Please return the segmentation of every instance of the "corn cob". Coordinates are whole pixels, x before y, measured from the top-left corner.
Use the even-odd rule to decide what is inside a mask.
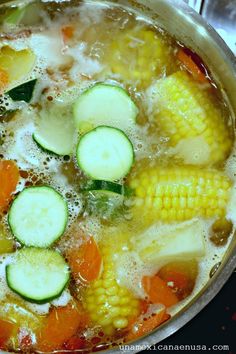
[[[216,163],[224,160],[228,155],[232,146],[232,138],[229,128],[224,121],[221,108],[213,101],[211,94],[202,88],[184,71],[180,71],[164,79],[158,81],[152,93],[152,97],[154,97],[154,117],[162,133],[169,137],[171,146],[175,146],[184,139],[198,137],[202,137],[209,147],[209,158],[204,162],[209,163],[209,162]],[[188,149],[190,144],[189,142]]]
[[[116,280],[116,277],[113,260],[108,247],[103,247],[101,251],[103,256],[103,272],[100,278],[91,283],[89,287],[85,290],[84,301],[85,308],[90,315],[91,320],[94,325],[101,326],[105,334],[112,335],[116,329],[122,329],[127,327],[130,319],[139,315],[140,309],[140,305],[139,300],[135,299],[127,288],[119,286]]]
[[[134,189],[136,197],[133,212],[137,212],[141,213],[144,219],[149,222],[157,220],[162,220],[167,222],[172,221],[183,221],[198,216],[206,218],[215,217],[224,217],[231,186],[231,182],[228,177],[216,170],[203,170],[196,167],[186,166],[184,167],[167,167],[163,168],[159,167],[153,168],[149,168],[133,177],[130,182],[130,187]]]
[[[138,85],[142,85],[146,87],[150,84],[152,80],[159,77],[165,73],[169,74],[174,71],[178,67],[175,63],[174,57],[171,52],[171,48],[161,36],[160,34],[146,28],[137,28],[124,32],[118,35],[108,48],[108,50],[105,54],[105,59],[113,74],[117,74],[120,75],[122,80],[134,82]]]

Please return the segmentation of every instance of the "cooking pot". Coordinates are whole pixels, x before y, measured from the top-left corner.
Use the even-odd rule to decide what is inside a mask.
[[[207,65],[216,83],[220,89],[231,110],[233,119],[235,120],[236,114],[236,60],[233,54],[215,30],[209,25],[205,21],[201,16],[181,0],[111,0],[110,2],[130,7],[150,18],[179,41],[196,52],[203,60]],[[136,346],[126,350],[119,348],[105,351],[106,353],[131,352],[137,352],[143,348],[148,347],[157,343],[171,335],[183,326],[201,311],[216,295],[229,278],[236,266],[236,237],[233,237],[229,243],[226,251],[220,263],[217,263],[209,275],[209,280],[202,290],[184,307],[166,323],[162,325],[152,332],[131,344]],[[1,7],[27,3],[31,1],[18,0],[20,1],[2,1]]]

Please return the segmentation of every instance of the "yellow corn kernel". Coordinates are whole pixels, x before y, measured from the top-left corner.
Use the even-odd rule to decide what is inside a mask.
[[[135,84],[145,87],[149,86],[153,78],[157,78],[163,75],[163,71],[169,74],[177,70],[177,65],[170,47],[164,39],[161,34],[146,28],[142,28],[135,28],[128,31],[121,32],[107,48],[104,53],[104,60],[112,74],[119,75],[121,79],[127,82],[135,82]]]
[[[128,322],[127,318],[124,318],[120,317],[122,318],[117,318],[117,319],[113,321],[113,324],[115,328],[120,329],[124,328],[128,326]]]
[[[153,117],[157,123],[162,133],[170,138],[170,145],[176,148],[176,154],[181,156],[187,164],[203,164],[216,163],[224,161],[231,151],[233,140],[230,129],[225,122],[221,108],[215,102],[211,94],[207,90],[202,88],[190,75],[183,71],[179,71],[171,75],[156,82],[154,90],[155,96],[153,106]]]
[[[105,252],[101,246],[103,257],[103,272],[99,280],[93,281],[85,291],[84,296],[84,305],[89,314],[93,324],[101,326],[105,334],[109,335],[113,334],[116,329],[122,329],[128,326],[129,321],[132,316],[138,316],[140,310],[139,301],[135,299],[129,290],[123,287],[119,286],[116,280],[116,275],[112,258],[112,257],[108,247]]]
[[[158,182],[153,187],[153,194],[151,197],[146,195],[144,198],[152,198],[153,204],[145,203],[145,208],[139,206],[135,203],[133,209],[133,213],[139,213],[147,221],[151,223],[157,220],[170,221],[181,221],[190,219],[198,216],[203,217],[224,216],[226,207],[232,184],[229,178],[219,171],[214,169],[208,170],[203,170],[199,168],[191,166],[186,166],[177,168],[159,167],[150,167],[148,171],[150,178],[149,184],[152,184],[152,176],[155,175]],[[142,182],[142,172],[137,172],[131,179],[136,181],[137,185]],[[160,195],[158,187],[163,185],[169,188],[161,188],[162,192]],[[170,191],[173,187],[175,191],[174,196]],[[156,192],[158,189],[158,195]]]

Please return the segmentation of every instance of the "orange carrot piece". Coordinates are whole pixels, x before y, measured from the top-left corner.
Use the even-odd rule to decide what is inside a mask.
[[[146,319],[142,320],[138,320],[135,324],[133,324],[126,337],[125,336],[126,341],[131,341],[140,337],[146,334],[147,334],[166,321],[171,317],[166,313],[165,307],[158,312],[156,314],[152,314],[151,316]]]
[[[167,267],[163,267],[158,273],[158,276],[167,283],[169,282],[173,282],[173,287],[180,289],[183,289],[187,288],[189,280],[189,279],[186,274],[180,272],[180,271]]]
[[[198,272],[198,264],[194,259],[189,261],[178,261],[169,263],[162,267],[157,274],[161,279],[165,281],[165,283],[171,283],[171,288],[175,290],[175,295],[181,300],[187,296],[191,293],[194,287]]]
[[[3,320],[0,319],[0,349],[4,349],[4,347],[10,338],[13,334],[16,328],[16,325],[13,323]]]
[[[15,191],[20,177],[19,170],[17,166],[14,161],[13,161],[4,160],[0,161],[0,187],[1,185],[0,192],[0,211],[4,211],[6,209],[10,202],[12,197],[12,193]]]
[[[75,28],[73,26],[69,25],[65,26],[64,26],[61,31],[62,31],[63,38],[64,42],[69,41],[67,40],[72,39],[75,31]]]
[[[181,48],[177,53],[177,57],[178,59],[192,75],[196,80],[202,83],[207,83],[209,82],[207,78],[204,74],[200,69],[197,64],[193,61],[191,57],[185,53]]]
[[[68,255],[68,259],[71,270],[73,275],[75,279],[80,279],[89,282],[94,280],[98,278],[101,269],[102,263],[102,257],[98,247],[93,237],[90,237],[88,241],[83,244],[79,249],[73,249],[69,251]]]
[[[69,340],[73,336],[74,336],[79,328],[83,328],[87,324],[88,320],[87,316],[80,307],[80,306],[74,303],[69,303],[66,307],[54,308],[52,310],[47,317],[43,326],[38,334],[37,339],[37,349],[43,351],[51,351],[56,350],[61,348],[65,342]]]
[[[145,314],[147,312],[149,305],[149,303],[145,300],[140,300],[140,312],[141,314]]]
[[[3,91],[5,89],[9,82],[9,76],[8,74],[4,69],[0,68],[0,91]]]
[[[160,278],[156,275],[152,277],[144,276],[142,280],[142,284],[145,291],[148,297],[148,300],[153,303],[156,304],[160,303],[167,307],[174,305],[179,301],[177,297],[161,278]]]

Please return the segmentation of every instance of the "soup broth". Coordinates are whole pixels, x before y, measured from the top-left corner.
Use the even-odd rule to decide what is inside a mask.
[[[107,2],[93,1],[74,1],[58,3],[37,1],[24,6],[3,9],[1,15],[0,60],[0,182],[0,350],[30,352],[74,351],[90,352],[110,348],[139,338],[166,322],[192,300],[208,281],[213,267],[220,262],[233,234],[235,225],[234,198],[235,163],[233,119],[218,87],[214,82],[207,66],[197,54],[169,35],[149,19],[131,9]]]

